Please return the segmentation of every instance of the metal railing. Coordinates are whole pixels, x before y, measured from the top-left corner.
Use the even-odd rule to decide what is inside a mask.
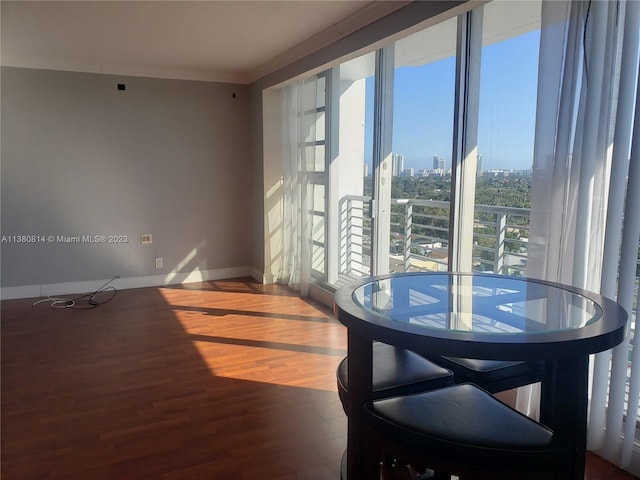
[[[449,202],[430,200],[408,199],[391,199],[391,210],[389,268],[391,272],[446,270],[449,238]],[[473,247],[473,270],[515,275],[524,275],[528,248],[529,209],[483,205],[476,205],[475,211]],[[340,206],[340,274],[350,276],[362,276],[370,273],[371,243],[370,197],[353,195],[343,197]]]

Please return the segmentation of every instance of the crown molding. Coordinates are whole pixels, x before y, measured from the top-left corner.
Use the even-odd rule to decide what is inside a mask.
[[[248,83],[253,82],[301,59],[323,48],[327,47],[333,43],[406,6],[413,2],[402,0],[378,1],[369,4],[350,16],[333,25],[327,29],[311,37],[305,41],[281,54],[269,60],[250,72],[247,77]]]

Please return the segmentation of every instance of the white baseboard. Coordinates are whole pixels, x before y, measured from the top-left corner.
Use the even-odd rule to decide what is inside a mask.
[[[250,267],[251,272],[250,275],[253,279],[259,282],[265,284],[272,283],[274,282],[270,282],[266,281],[266,277],[263,273],[263,272],[253,267]]]
[[[188,272],[178,272],[161,275],[117,278],[110,284],[119,290],[148,287],[154,287],[204,281],[238,278],[250,276],[259,282],[263,282],[263,273],[252,267],[235,267],[231,268]],[[94,292],[111,279],[96,280],[55,283],[51,284],[4,287],[0,288],[0,299],[37,298],[81,293]]]

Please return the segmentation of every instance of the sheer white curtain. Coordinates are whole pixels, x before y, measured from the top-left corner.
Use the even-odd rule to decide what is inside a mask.
[[[637,177],[638,148],[636,139],[631,163],[629,158],[638,70],[638,31],[640,27],[638,2],[576,1],[544,0],[542,10],[541,42],[529,244],[527,276],[561,282],[601,293],[619,300],[631,313],[638,247],[638,220],[640,208],[637,192],[640,188]],[[629,402],[628,429],[622,432],[629,344],[627,340],[613,355],[608,352],[597,355],[593,365],[589,434],[589,448],[598,451],[618,464],[623,464],[622,448],[632,448],[638,397],[637,388]],[[535,388],[518,394],[518,408],[536,417]],[[635,368],[631,384],[637,386],[640,369]]]
[[[280,282],[288,285],[292,288],[299,291],[301,296],[308,296],[311,276],[312,236],[312,200],[308,177],[313,170],[315,149],[306,147],[310,140],[315,138],[316,79],[310,79],[293,84],[282,89],[283,160],[283,185],[284,189],[283,202],[283,235],[281,256],[282,260]]]

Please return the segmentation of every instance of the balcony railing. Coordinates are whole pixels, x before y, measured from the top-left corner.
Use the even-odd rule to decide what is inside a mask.
[[[411,199],[391,199],[391,212],[389,266],[389,272],[446,270],[449,238],[449,202],[442,201]],[[523,276],[526,269],[529,225],[529,209],[483,205],[476,205],[473,244],[473,270]],[[370,196],[345,196],[341,203],[340,275],[358,277],[370,274],[371,243]]]

